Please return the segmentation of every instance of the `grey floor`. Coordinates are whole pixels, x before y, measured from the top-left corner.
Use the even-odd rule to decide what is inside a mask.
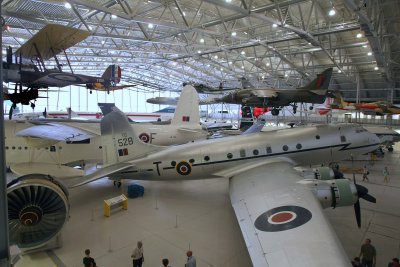
[[[228,179],[170,182],[134,182],[145,186],[145,197],[129,200],[128,211],[115,211],[110,218],[103,217],[103,200],[125,193],[127,186],[134,181],[125,182],[120,189],[114,188],[111,181],[104,179],[70,191],[70,219],[62,233],[62,246],[48,251],[22,255],[16,266],[38,266],[42,267],[65,266],[71,267],[82,266],[83,249],[90,248],[93,256],[100,267],[111,266],[118,267],[131,266],[130,254],[139,239],[144,243],[145,266],[161,266],[161,258],[169,258],[171,266],[184,266],[186,250],[191,249],[197,258],[198,266],[240,267],[252,265],[228,196]],[[398,167],[400,163],[400,146],[396,146],[394,153],[386,152],[384,159],[380,159],[372,165],[368,165],[371,173],[369,182],[361,182],[361,175],[355,176],[359,183],[365,185],[378,200],[376,205],[361,200],[362,214],[362,229],[357,229],[355,220],[353,207],[327,209],[326,212],[350,259],[358,255],[360,246],[365,238],[370,238],[377,251],[378,267],[382,266],[386,267],[389,260],[395,256],[400,257],[400,172]],[[384,164],[389,167],[391,181],[387,184],[383,183],[382,171]],[[355,161],[355,167],[362,167],[366,161]],[[346,161],[343,165],[350,164]]]

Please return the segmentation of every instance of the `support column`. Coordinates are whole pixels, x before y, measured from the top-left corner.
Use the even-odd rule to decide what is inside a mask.
[[[8,209],[7,200],[6,175],[4,138],[4,116],[0,116],[0,180],[0,237],[0,267],[10,267],[9,237],[8,226]],[[0,66],[0,91],[3,92],[3,75],[2,64]],[[4,97],[3,93],[0,93],[0,111],[4,111]],[[5,21],[3,17],[1,17],[1,28],[3,29]],[[0,48],[2,43],[2,29],[0,32]],[[0,49],[0,58],[2,58],[2,49]],[[2,1],[0,1],[0,15],[1,13],[1,5]]]

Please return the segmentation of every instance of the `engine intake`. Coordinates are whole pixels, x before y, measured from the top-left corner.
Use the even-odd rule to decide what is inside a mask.
[[[10,235],[10,244],[16,244],[19,248],[30,249],[44,245],[59,233],[69,217],[69,211],[68,192],[65,186],[50,176],[42,174],[29,174],[18,178],[7,184],[8,211]]]

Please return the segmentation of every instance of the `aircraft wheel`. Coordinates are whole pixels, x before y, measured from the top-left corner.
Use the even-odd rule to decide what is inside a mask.
[[[293,114],[296,114],[297,110],[297,108],[293,108]]]
[[[92,90],[90,90],[89,93],[92,94]]]
[[[117,187],[120,188],[122,184],[120,181],[117,183]]]
[[[394,150],[392,146],[391,146],[387,147],[387,148],[389,152],[393,152],[393,150]]]
[[[272,109],[271,113],[273,116],[277,116],[279,114],[279,110],[277,109]]]
[[[309,110],[313,110],[313,108],[315,107],[311,106],[310,105]]]

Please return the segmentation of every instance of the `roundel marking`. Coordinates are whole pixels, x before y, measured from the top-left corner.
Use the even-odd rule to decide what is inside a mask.
[[[269,210],[260,215],[255,221],[254,225],[258,230],[268,232],[274,232],[283,231],[295,228],[300,226],[308,222],[312,217],[312,213],[308,210],[302,207],[296,206],[281,206]]]
[[[56,80],[71,82],[83,82],[83,79],[75,75],[71,75],[59,73],[54,73],[56,74],[49,74],[48,77],[49,77]]]
[[[150,138],[148,134],[146,133],[142,133],[139,135],[139,139],[145,143],[148,143],[150,140]]]
[[[189,175],[191,172],[191,167],[190,163],[186,162],[187,161],[183,161],[179,162],[176,166],[176,170],[178,174],[183,175]]]

